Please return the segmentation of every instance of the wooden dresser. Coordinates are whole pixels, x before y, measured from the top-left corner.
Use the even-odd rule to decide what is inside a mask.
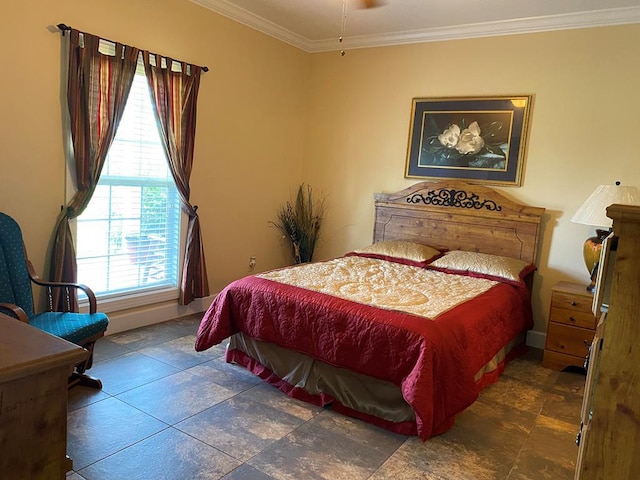
[[[627,480],[640,478],[640,455],[637,450],[640,443],[640,206],[612,205],[607,208],[607,215],[613,219],[613,231],[617,239],[617,248],[613,245],[610,253],[603,248],[602,265],[607,265],[599,275],[599,287],[596,294],[608,307],[608,312],[601,316],[589,362],[582,413],[582,423],[577,442],[579,446],[575,479],[588,480]]]
[[[84,360],[88,352],[82,348],[46,333],[10,317],[0,314],[0,476],[3,480],[48,479],[64,479],[72,464],[66,454],[67,426],[68,378],[74,366]]]
[[[586,289],[586,285],[564,282],[560,282],[552,288],[551,303],[543,362],[543,366],[558,370],[562,370],[569,366],[583,367],[588,348],[594,336],[597,320],[592,312],[593,294]]]

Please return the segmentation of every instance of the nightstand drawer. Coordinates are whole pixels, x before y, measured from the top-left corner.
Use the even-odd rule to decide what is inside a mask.
[[[592,308],[593,296],[585,290],[584,294],[578,295],[574,292],[554,291],[552,295],[551,304],[552,309],[555,308],[566,309],[573,312],[578,312],[587,313],[593,318]]]
[[[595,332],[591,330],[554,323],[550,323],[548,327],[546,349],[583,358],[587,355],[588,351],[587,345],[591,345]]]
[[[546,349],[544,351],[542,366],[556,370],[562,370],[567,367],[571,366],[580,368],[584,368],[585,361],[585,357],[578,357],[571,355],[569,355]]]
[[[592,330],[595,330],[597,323],[597,319],[590,311],[587,313],[581,311],[564,308],[559,308],[552,305],[550,313],[550,321],[570,325],[576,326]]]

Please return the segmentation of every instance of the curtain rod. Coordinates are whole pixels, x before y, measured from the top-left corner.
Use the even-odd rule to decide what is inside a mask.
[[[63,37],[64,35],[65,37],[65,33],[72,30],[72,27],[66,25],[66,24],[61,23],[57,25],[57,27],[61,32]],[[202,66],[201,68],[203,72],[208,72],[209,68],[206,66]],[[101,37],[100,38],[104,40],[115,44],[116,43],[121,43],[119,42],[115,42],[111,40]],[[186,63],[188,62],[184,62],[182,63]]]

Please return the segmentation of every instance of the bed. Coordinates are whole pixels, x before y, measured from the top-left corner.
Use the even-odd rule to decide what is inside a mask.
[[[373,243],[338,258],[252,275],[233,282],[219,293],[203,317],[196,338],[195,350],[201,351],[228,340],[225,358],[246,368],[290,396],[319,405],[331,406],[335,410],[401,434],[415,434],[424,440],[450,429],[456,416],[475,401],[482,388],[496,381],[506,362],[523,351],[526,333],[532,326],[530,291],[543,209],[519,204],[489,187],[456,181],[420,182],[397,193],[376,193]]]

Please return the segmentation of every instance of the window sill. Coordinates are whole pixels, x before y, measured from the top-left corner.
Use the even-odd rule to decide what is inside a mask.
[[[105,313],[109,313],[141,307],[176,300],[179,298],[179,288],[169,288],[167,289],[146,291],[99,298],[97,298],[98,307],[98,311]],[[88,311],[88,299],[79,299],[79,306],[82,311]]]

